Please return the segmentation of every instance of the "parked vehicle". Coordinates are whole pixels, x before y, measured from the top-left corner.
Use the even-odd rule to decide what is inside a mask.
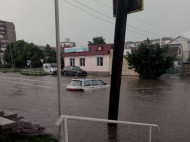
[[[66,89],[70,91],[85,91],[97,89],[103,88],[107,88],[111,86],[109,85],[108,85],[101,80],[97,79],[72,79],[70,84],[68,85],[67,85]]]
[[[76,66],[68,66],[64,67],[64,68],[62,72],[66,77],[68,75],[73,76],[77,76],[75,77],[80,76],[87,76],[87,72],[81,69],[80,67]]]
[[[44,64],[43,65],[43,71],[46,73],[53,75],[53,74],[57,74],[57,64],[53,63],[46,63]]]

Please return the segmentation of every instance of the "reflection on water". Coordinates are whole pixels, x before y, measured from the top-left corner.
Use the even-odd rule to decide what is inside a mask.
[[[130,77],[126,76],[122,78],[120,99],[119,112],[119,120],[123,121],[127,121],[147,123],[159,124],[160,128],[159,134],[154,128],[152,134],[152,142],[189,142],[190,138],[190,108],[190,86],[189,88],[190,79],[178,76],[164,76],[157,80],[141,80],[137,77]],[[26,120],[36,124],[40,124],[46,127],[46,131],[55,135],[57,135],[57,128],[54,124],[58,117],[57,94],[56,90],[24,85],[8,83],[9,82],[0,82],[0,109],[7,109],[11,111],[17,112],[20,116],[24,116]],[[108,128],[107,124],[86,122],[80,122],[72,120],[68,123],[69,135],[69,141],[76,142],[147,142],[148,129],[143,127],[139,127],[118,125],[118,129],[112,128]],[[62,94],[63,114],[86,117],[107,119],[108,115],[109,97],[109,89],[102,89],[89,92],[67,92],[65,86],[62,87]],[[19,77],[43,81],[53,82],[57,82],[56,78],[51,76],[39,77],[21,76]],[[65,84],[70,83],[71,77],[62,77],[62,83]],[[17,73],[3,74],[0,76],[18,77]],[[110,78],[106,77],[102,77],[101,79],[108,84],[110,83]]]

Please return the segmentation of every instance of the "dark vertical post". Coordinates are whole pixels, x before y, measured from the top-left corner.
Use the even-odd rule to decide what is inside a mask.
[[[109,110],[108,119],[111,120],[118,120],[119,99],[120,93],[121,77],[123,60],[123,56],[125,40],[126,25],[127,19],[127,6],[128,0],[118,0],[117,6],[116,21],[115,30],[114,47],[113,56],[112,67],[111,84],[110,93],[109,106]],[[112,125],[113,127],[113,123],[108,125]]]

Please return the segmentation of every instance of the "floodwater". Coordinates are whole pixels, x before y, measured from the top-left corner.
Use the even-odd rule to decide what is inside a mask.
[[[130,77],[128,76],[122,77],[119,113],[119,120],[126,121],[138,122],[156,124],[160,125],[160,133],[154,128],[152,132],[152,142],[189,142],[190,140],[190,78],[169,75],[165,75],[157,80],[141,80],[137,77]],[[40,85],[48,86],[55,89],[44,88],[23,84],[8,82],[4,79],[0,78],[0,109],[16,112],[21,116],[23,116],[25,120],[35,124],[39,124],[45,127],[47,132],[56,136],[58,129],[54,124],[58,116],[57,95],[56,86],[48,83],[41,83]],[[112,128],[108,129],[107,124],[103,123],[89,122],[69,120],[68,126],[69,130],[69,141],[72,142],[147,142],[148,129],[146,127],[122,125],[118,125],[118,129]],[[109,89],[105,89],[88,92],[67,92],[64,85],[62,88],[63,96],[62,94],[63,114],[70,115],[88,117],[107,119],[108,114],[109,94]],[[17,73],[0,73],[0,77],[4,76],[30,79],[56,83],[56,77],[51,76],[39,77],[23,76]],[[62,77],[62,84],[68,84],[72,77]],[[106,77],[100,77],[104,81],[110,84],[110,78]],[[11,81],[19,82],[20,81],[15,79]],[[28,83],[31,81],[24,80]]]

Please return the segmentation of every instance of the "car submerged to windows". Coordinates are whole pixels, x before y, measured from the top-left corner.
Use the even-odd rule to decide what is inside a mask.
[[[111,86],[109,85],[108,85],[101,80],[97,79],[72,79],[70,84],[66,86],[68,87],[66,89],[70,91],[85,91],[97,89],[103,88],[107,88]]]

